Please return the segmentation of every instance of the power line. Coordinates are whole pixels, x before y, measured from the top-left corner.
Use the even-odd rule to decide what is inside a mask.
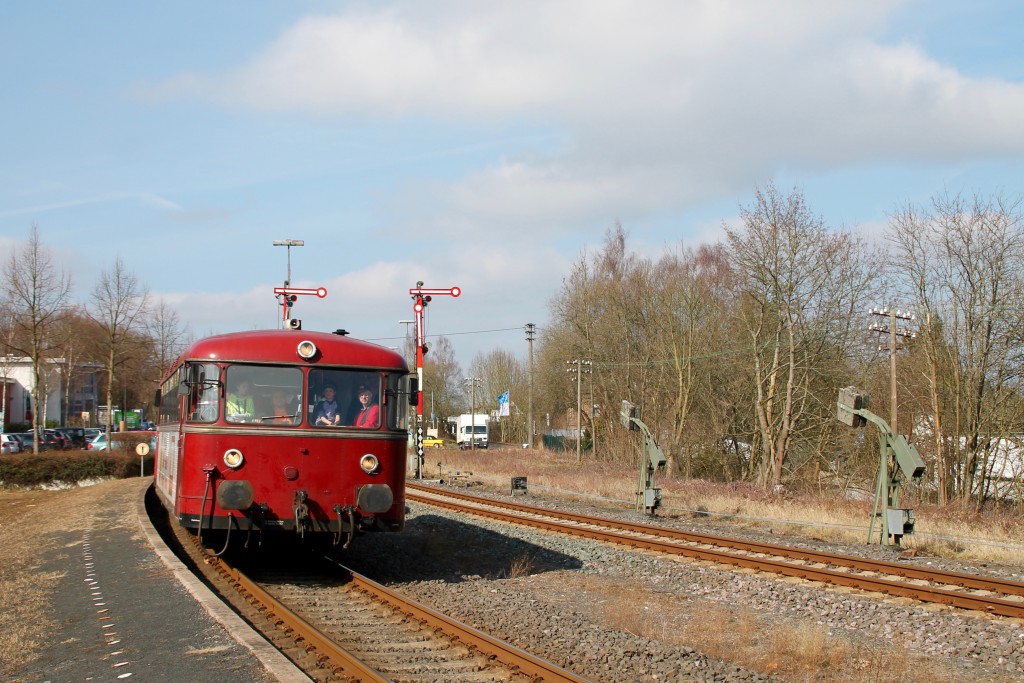
[[[441,337],[460,336],[478,334],[513,331],[522,331],[522,326],[508,328],[500,328],[485,330],[480,330],[457,332],[431,334],[425,336],[434,338]],[[364,341],[386,341],[400,339],[404,339],[404,337],[399,337],[386,337],[368,338]]]

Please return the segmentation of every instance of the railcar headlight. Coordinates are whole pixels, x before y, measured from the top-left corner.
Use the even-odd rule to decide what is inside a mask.
[[[364,454],[360,460],[360,467],[368,474],[372,474],[379,469],[379,460],[374,454]]]
[[[317,346],[311,341],[305,340],[300,342],[297,348],[297,352],[300,357],[307,360],[313,357],[317,351]]]
[[[240,467],[244,462],[244,456],[240,450],[232,448],[226,451],[223,456],[223,461],[229,468],[236,469]]]

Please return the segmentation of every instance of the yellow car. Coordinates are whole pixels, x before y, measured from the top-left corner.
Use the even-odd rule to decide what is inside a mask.
[[[443,439],[439,438],[432,437],[428,437],[423,439],[423,447],[426,448],[430,447],[437,448],[441,448],[444,444]]]

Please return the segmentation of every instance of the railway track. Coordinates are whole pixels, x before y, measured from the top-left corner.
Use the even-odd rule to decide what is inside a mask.
[[[439,506],[463,513],[626,546],[840,586],[1013,618],[1024,618],[1024,584],[1003,579],[925,568],[901,563],[881,561],[684,531],[669,528],[555,511],[429,487],[409,482],[407,486],[407,501]]]
[[[330,576],[275,570],[255,580],[223,558],[214,557],[198,543],[194,535],[176,525],[163,524],[164,530],[170,530],[189,563],[242,617],[313,680],[319,682],[344,681],[413,683],[443,681],[521,683],[528,682],[585,683],[586,679],[436,611],[352,571],[328,557],[323,559],[336,565]]]

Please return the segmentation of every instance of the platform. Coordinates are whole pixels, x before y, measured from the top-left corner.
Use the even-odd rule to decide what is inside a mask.
[[[226,606],[179,562],[154,529],[146,513],[144,499],[151,477],[113,483],[102,508],[77,517],[74,531],[62,532],[56,550],[48,554],[38,572],[56,572],[61,576],[51,601],[56,630],[38,660],[16,674],[15,681],[60,683],[143,680],[206,683],[298,682],[310,680]],[[70,520],[75,520],[76,511],[68,510]]]

